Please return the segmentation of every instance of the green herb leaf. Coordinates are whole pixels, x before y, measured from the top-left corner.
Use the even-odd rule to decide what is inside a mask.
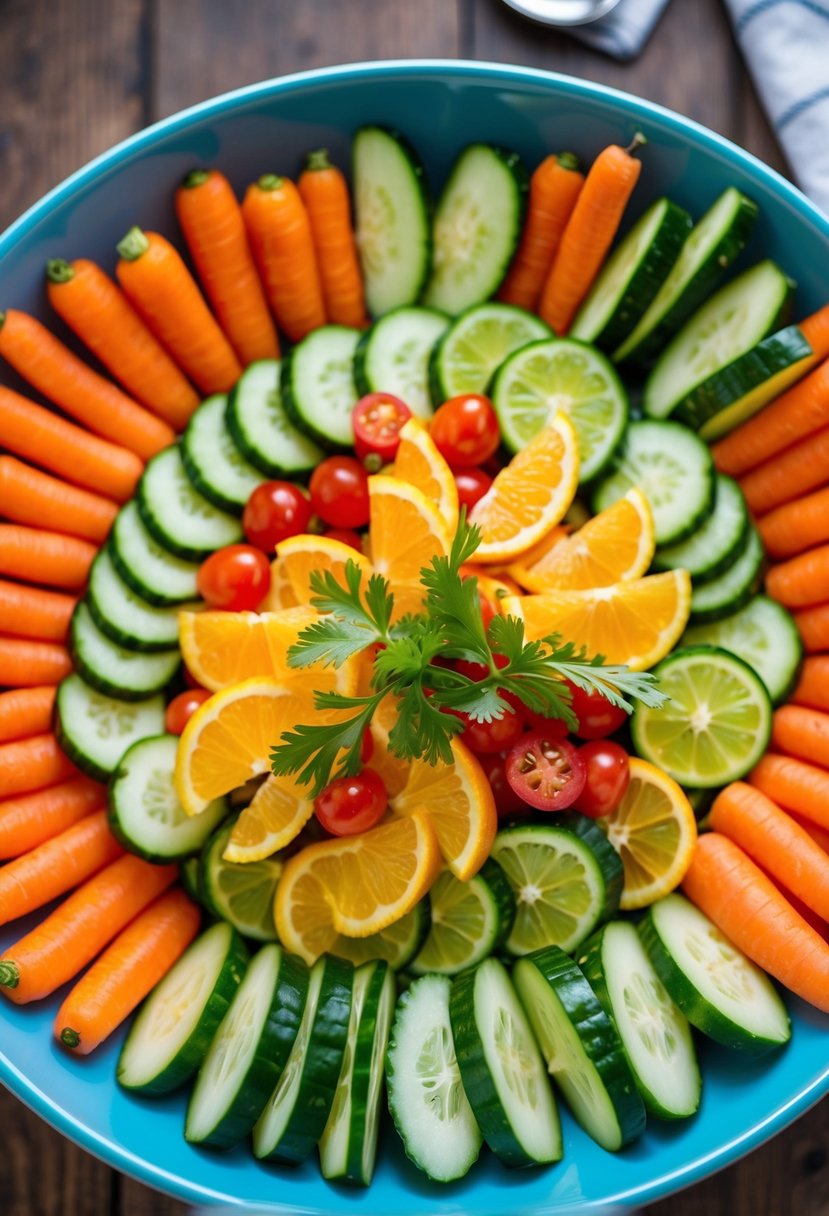
[[[355,715],[336,723],[301,724],[282,734],[280,743],[271,752],[270,759],[272,770],[277,775],[299,774],[299,781],[304,784],[314,783],[310,794],[315,797],[336,777],[354,775],[362,768],[361,751],[364,734],[383,695],[379,693],[368,697],[345,697],[337,693],[316,693],[315,708],[356,709]]]

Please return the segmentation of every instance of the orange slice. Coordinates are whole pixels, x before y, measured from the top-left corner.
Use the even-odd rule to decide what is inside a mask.
[[[453,535],[457,527],[459,512],[458,492],[454,477],[448,464],[435,445],[424,423],[418,419],[411,417],[400,431],[400,443],[392,471],[395,476],[417,487],[435,504]]]
[[[448,555],[453,535],[438,508],[421,490],[397,477],[377,474],[368,480],[371,507],[370,542],[374,570],[389,581],[394,595],[394,620],[398,619],[406,613],[420,611],[424,592],[420,580],[420,570],[427,566],[435,555]]]
[[[259,788],[248,806],[243,808],[233,828],[223,855],[224,860],[239,863],[261,861],[291,843],[310,819],[314,811],[314,801],[310,794],[310,786],[300,784],[296,777],[271,774]]]
[[[554,527],[542,538],[540,542],[524,552],[517,558],[503,566],[503,570],[510,575],[522,588],[526,590],[525,578],[527,569],[533,566],[543,558],[557,545],[569,535],[570,528],[565,522]],[[492,570],[500,569],[493,565]]]
[[[310,587],[310,574],[316,570],[330,570],[338,581],[344,585],[344,571],[347,560],[353,560],[363,571],[363,587],[371,573],[371,564],[365,556],[350,546],[338,540],[312,534],[301,534],[282,541],[278,547],[277,556],[271,567],[271,590],[261,606],[261,611],[270,611],[289,605],[283,601],[292,596],[297,604],[309,605],[313,594]],[[284,586],[286,582],[291,596],[286,597]]]
[[[278,556],[271,564],[271,580],[268,593],[260,607],[260,611],[276,611],[297,606],[299,601],[287,576],[284,563]]]
[[[528,641],[556,632],[577,646],[585,646],[589,656],[601,654],[608,664],[625,664],[633,670],[645,670],[651,667],[672,648],[681,635],[689,617],[691,590],[690,578],[684,569],[590,590],[565,590],[508,598],[502,601],[502,612],[523,618]]]
[[[573,499],[578,485],[579,465],[578,441],[573,427],[566,415],[559,413],[550,425],[543,430],[498,474],[489,490],[473,507],[469,519],[481,528],[482,541],[475,553],[475,562],[499,562],[513,558],[540,541],[563,517]]]

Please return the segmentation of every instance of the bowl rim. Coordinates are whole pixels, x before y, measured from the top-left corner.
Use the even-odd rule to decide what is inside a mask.
[[[695,120],[617,88],[547,70],[485,60],[414,58],[357,62],[312,69],[260,81],[211,97],[167,116],[125,138],[66,177],[22,213],[0,236],[0,260],[52,210],[98,177],[154,143],[158,139],[252,101],[294,91],[331,80],[364,79],[368,77],[421,77],[434,72],[471,80],[476,77],[541,86],[552,84],[571,96],[611,101],[630,116],[656,119],[675,134],[690,134],[707,151],[729,157],[783,199],[829,240],[829,217],[793,184],[753,154]],[[242,1201],[184,1179],[140,1157],[78,1121],[36,1085],[0,1050],[0,1080],[15,1096],[63,1134],[113,1168],[120,1169],[148,1185],[188,1202],[242,1205]],[[566,1209],[574,1216],[653,1202],[703,1180],[734,1162],[781,1131],[829,1093],[829,1062],[807,1087],[757,1123],[686,1167],[656,1177],[650,1184],[626,1188],[597,1205],[592,1201]],[[553,1216],[561,1207],[537,1208],[538,1216]],[[277,1203],[274,1214],[285,1210]]]

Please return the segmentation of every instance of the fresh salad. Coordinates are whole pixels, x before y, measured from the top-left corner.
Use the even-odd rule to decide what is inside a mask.
[[[297,1164],[317,1152],[324,1177],[370,1184],[385,1105],[410,1159],[438,1183],[463,1177],[486,1145],[507,1167],[547,1165],[562,1158],[558,1100],[604,1150],[619,1151],[642,1135],[647,1120],[692,1118],[701,1100],[700,1037],[754,1055],[781,1049],[792,1033],[780,987],[829,1013],[829,307],[790,324],[795,285],[771,259],[740,267],[758,207],[733,187],[696,218],[667,197],[636,206],[644,137],[602,150],[585,173],[571,152],[548,156],[529,176],[518,155],[479,142],[462,149],[433,207],[418,154],[398,132],[367,125],[353,136],[351,184],[324,151],[312,151],[296,182],[269,172],[249,186],[241,203],[218,168],[189,172],[173,200],[189,262],[167,237],[135,227],[119,243],[116,281],[86,258],[47,264],[48,302],[110,378],[83,361],[32,315],[0,313],[0,354],[49,406],[0,386],[0,858],[0,923],[43,914],[0,958],[0,992],[17,1004],[48,999],[66,985],[53,1030],[76,1056],[91,1053],[134,1013],[116,1066],[119,1085],[148,1097],[187,1090],[186,1140],[218,1150],[248,1142],[259,1160]]]

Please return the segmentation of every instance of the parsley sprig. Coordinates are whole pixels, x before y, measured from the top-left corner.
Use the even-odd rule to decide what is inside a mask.
[[[388,695],[396,698],[398,715],[389,735],[389,750],[404,760],[452,761],[451,739],[464,728],[461,719],[444,710],[461,710],[473,720],[487,722],[513,711],[505,694],[512,694],[533,712],[562,719],[571,730],[577,725],[566,680],[586,692],[599,692],[613,704],[630,711],[634,699],[656,708],[666,701],[651,673],[633,673],[624,666],[604,664],[602,656],[592,656],[555,633],[527,643],[521,619],[497,616],[485,631],[480,611],[476,579],[462,579],[460,569],[480,543],[479,530],[462,519],[449,556],[437,556],[420,572],[424,593],[423,610],[393,623],[394,597],[388,581],[374,573],[363,587],[363,573],[354,561],[346,562],[344,586],[327,570],[311,574],[312,605],[323,615],[302,631],[287,653],[290,667],[341,666],[349,658],[379,644],[372,664],[371,691],[361,696],[345,696],[337,692],[315,693],[315,708],[341,711],[336,722],[302,724],[284,733],[270,755],[275,774],[295,774],[317,794],[335,777],[359,772],[362,737],[381,701]],[[489,673],[478,682],[442,662],[461,658],[482,664]]]

